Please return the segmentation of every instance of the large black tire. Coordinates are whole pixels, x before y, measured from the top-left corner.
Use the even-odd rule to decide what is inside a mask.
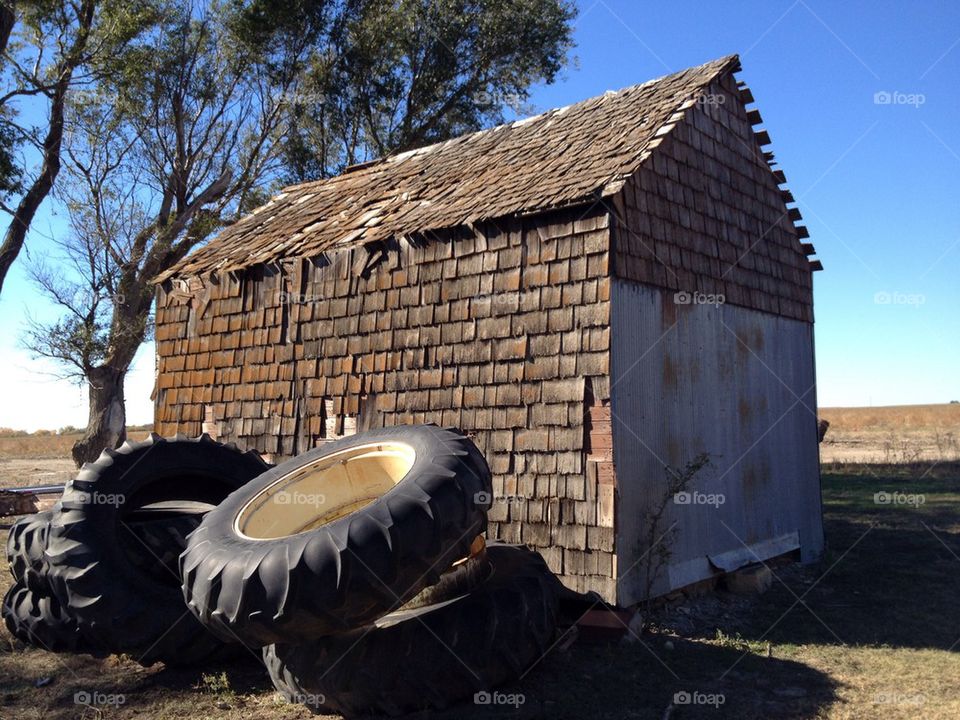
[[[137,518],[131,518],[124,524],[144,547],[144,552],[137,554],[136,558],[147,572],[179,576],[179,555],[186,546],[186,537],[199,525],[202,515],[195,512],[185,513],[163,513],[153,512]],[[52,593],[47,577],[47,564],[45,554],[52,511],[43,511],[20,519],[10,530],[7,546],[7,559],[14,579],[34,591],[46,595]]]
[[[88,648],[76,622],[64,612],[59,602],[52,596],[26,587],[21,580],[10,587],[4,598],[2,608],[2,616],[7,629],[17,638],[30,645],[53,652],[87,652]]]
[[[460,432],[429,425],[379,429],[331,442],[279,465],[235,493],[208,514],[191,537],[181,560],[184,595],[189,607],[206,626],[225,637],[235,636],[253,647],[284,641],[297,642],[351,629],[370,622],[400,606],[437,579],[456,560],[467,555],[470,544],[486,528],[486,513],[491,501],[491,471],[476,446]],[[313,505],[291,503],[300,496],[313,499]]]
[[[15,580],[34,590],[49,593],[49,588],[46,581],[46,562],[44,554],[50,522],[52,515],[51,511],[43,511],[21,518],[11,527],[7,540],[6,553],[11,573]]]
[[[99,651],[127,654],[145,666],[158,661],[180,665],[199,662],[221,651],[222,642],[206,631],[183,606],[179,576],[171,558],[186,546],[185,534],[197,523],[194,517],[145,519],[141,508],[161,501],[176,500],[215,504],[268,468],[256,452],[242,452],[234,446],[217,443],[208,437],[165,439],[152,434],[147,441],[125,443],[120,449],[105,451],[96,462],[83,466],[76,479],[68,483],[51,521],[46,554],[50,586],[67,613],[76,618],[86,640]],[[141,529],[160,523],[160,531]]]
[[[556,629],[559,583],[540,555],[523,547],[493,544],[486,549],[491,568],[488,578],[468,593],[418,608],[404,608],[379,619],[374,625],[306,643],[274,645],[263,648],[264,661],[275,687],[289,701],[304,704],[317,713],[337,713],[349,716],[377,713],[394,715],[432,708],[440,709],[516,677],[546,653]]]

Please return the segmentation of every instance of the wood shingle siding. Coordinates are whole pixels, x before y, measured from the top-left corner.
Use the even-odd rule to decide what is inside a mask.
[[[358,249],[336,250],[319,259],[286,261],[211,280],[191,280],[193,295],[159,290],[157,307],[159,378],[156,403],[158,432],[209,433],[277,457],[294,455],[353,428],[428,422],[460,427],[476,441],[492,468],[497,499],[490,514],[490,534],[508,540],[577,551],[577,555],[550,553],[551,568],[575,587],[604,588],[609,599],[615,596],[610,542],[588,548],[585,524],[595,525],[603,500],[583,473],[585,379],[607,373],[609,282],[603,262],[555,286],[543,269],[570,262],[571,248],[595,250],[584,259],[605,257],[609,218],[602,207],[524,219],[504,227],[486,223],[469,237],[439,232],[417,242],[397,241],[365,277],[352,275]],[[458,268],[507,267],[513,274],[462,275],[443,271],[452,263]],[[584,552],[609,556],[586,566],[608,568],[607,574],[582,573]],[[574,293],[580,302],[570,307],[553,300],[553,291]],[[591,228],[565,236],[556,229]]]
[[[619,277],[680,292],[722,296],[727,303],[812,322],[812,279],[807,256],[773,174],[760,152],[745,107],[737,101],[736,84],[729,74],[708,85],[702,97],[710,101],[694,101],[681,121],[664,138],[650,162],[641,167],[617,199],[614,250],[614,274]]]

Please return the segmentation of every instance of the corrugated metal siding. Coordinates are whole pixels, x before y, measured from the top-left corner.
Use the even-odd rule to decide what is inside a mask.
[[[673,527],[670,556],[653,588],[653,595],[708,577],[713,571],[708,557],[752,548],[762,556],[768,548],[783,548],[796,532],[806,561],[821,555],[823,544],[816,424],[816,402],[811,324],[733,305],[676,304],[673,292],[616,279],[611,286],[611,397],[618,492],[617,523],[618,598],[623,605],[642,600],[644,560],[637,560],[644,548],[645,517],[665,495],[665,465],[680,469],[700,453],[710,453],[712,464],[697,474],[690,488],[703,493],[723,493],[726,502],[718,506],[668,503],[661,529]]]

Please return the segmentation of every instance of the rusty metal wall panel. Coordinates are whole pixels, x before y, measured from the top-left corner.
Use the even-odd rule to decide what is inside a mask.
[[[611,287],[611,403],[618,492],[617,521],[618,600],[625,605],[641,600],[648,586],[643,578],[648,559],[647,517],[666,497],[665,467],[681,468],[701,453],[709,453],[712,463],[696,475],[689,489],[701,494],[688,505],[668,500],[660,531],[668,531],[669,553],[652,586],[654,596],[704,578],[717,571],[709,556],[762,555],[787,546],[790,538],[797,538],[805,561],[820,556],[823,546],[817,437],[812,324],[741,307],[676,302],[673,292],[618,279]],[[725,502],[709,504],[709,495],[722,495]]]

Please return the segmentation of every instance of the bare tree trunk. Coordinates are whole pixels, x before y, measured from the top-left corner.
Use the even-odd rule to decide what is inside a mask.
[[[116,448],[126,441],[125,422],[124,382],[126,369],[121,370],[107,366],[99,366],[91,371],[88,377],[89,405],[89,418],[85,435],[72,447],[72,455],[75,463],[80,468],[84,462],[94,462],[104,448]]]

